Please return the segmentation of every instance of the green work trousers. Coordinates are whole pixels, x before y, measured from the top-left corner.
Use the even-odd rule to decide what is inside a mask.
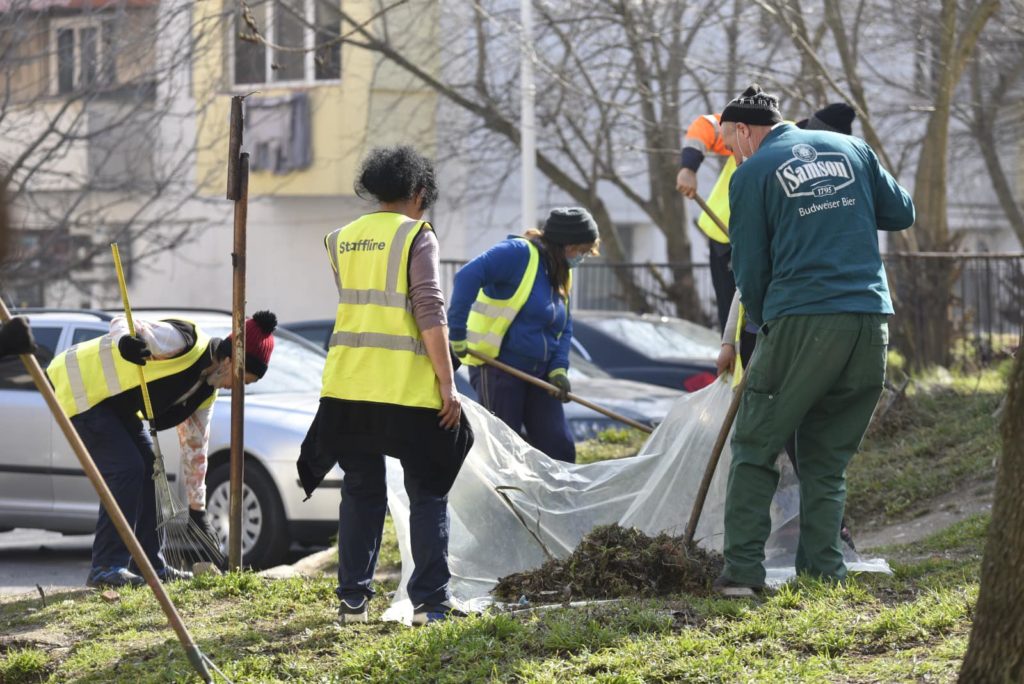
[[[794,432],[800,484],[800,538],[796,560],[797,572],[841,581],[846,576],[839,536],[845,504],[845,469],[860,443],[883,387],[888,339],[887,316],[879,314],[786,315],[765,325],[759,333],[731,443],[732,457],[725,508],[724,576],[733,582],[753,586],[764,585],[764,548],[771,529],[770,506],[780,476],[775,462],[787,438]]]

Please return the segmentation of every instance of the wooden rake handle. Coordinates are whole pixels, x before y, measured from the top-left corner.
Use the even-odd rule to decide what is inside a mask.
[[[729,231],[728,227],[709,206],[700,195],[695,194],[693,198],[700,207],[722,231],[727,236],[729,235]]]
[[[559,388],[541,379],[519,370],[495,359],[479,353],[473,350],[468,350],[468,354],[519,379],[532,384],[551,393],[560,393]],[[635,428],[650,435],[653,431],[651,427],[610,410],[580,397],[570,392],[567,398],[584,406],[615,420]]]
[[[745,389],[747,376],[745,373],[735,390],[732,399],[715,442],[692,508],[691,514],[685,530],[684,539],[686,546],[692,544],[695,534],[697,525],[701,516],[708,492],[727,439],[739,409],[742,396]]]

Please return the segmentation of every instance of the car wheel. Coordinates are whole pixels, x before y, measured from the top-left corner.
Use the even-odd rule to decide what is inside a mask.
[[[248,459],[245,464],[242,492],[242,547],[243,565],[258,568],[271,567],[284,562],[290,543],[283,507],[273,480],[260,466]],[[212,525],[217,532],[226,555],[230,506],[230,463],[224,462],[210,471],[207,476],[207,510]]]

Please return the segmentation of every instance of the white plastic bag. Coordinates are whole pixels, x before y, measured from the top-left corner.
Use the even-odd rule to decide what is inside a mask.
[[[554,460],[528,445],[520,436],[478,404],[464,399],[463,406],[477,438],[449,495],[451,526],[449,549],[452,595],[473,610],[492,602],[489,593],[500,577],[540,566],[547,558],[568,556],[583,537],[597,525],[613,523],[638,528],[650,536],[663,532],[682,536],[716,437],[732,397],[729,384],[722,379],[699,391],[682,396],[635,457],[576,466]],[[772,534],[766,546],[768,582],[777,585],[792,576],[798,528],[799,494],[789,461],[783,454],[779,462],[782,478],[772,505]],[[388,497],[402,558],[402,582],[384,619],[411,622],[412,607],[404,590],[413,566],[409,544],[409,506],[400,462],[387,458]],[[725,489],[732,454],[727,444],[715,473],[696,532],[696,540],[703,548],[722,551]],[[852,570],[890,572],[885,560],[864,561],[848,550],[847,565]]]

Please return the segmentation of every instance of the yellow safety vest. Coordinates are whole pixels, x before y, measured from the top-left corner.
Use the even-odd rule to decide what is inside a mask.
[[[471,349],[491,358],[498,357],[503,339],[513,321],[528,299],[534,285],[539,268],[539,249],[528,240],[522,239],[529,246],[529,259],[521,281],[511,298],[502,300],[489,297],[480,289],[470,311],[467,321],[467,346]],[[469,365],[481,365],[483,361],[468,355],[462,360]]]
[[[741,335],[744,328],[745,320],[745,309],[741,301],[738,305],[738,312],[734,344],[735,352],[735,357],[733,378],[732,387],[737,386],[741,380],[744,370],[740,352]]]
[[[47,374],[54,386],[58,402],[69,417],[81,414],[109,398],[140,386],[139,367],[123,359],[116,349],[116,339],[108,334],[73,346],[56,356],[47,368]],[[142,368],[147,384],[185,371],[198,361],[207,351],[211,338],[194,325],[197,340],[190,350],[181,356],[164,360],[149,360]],[[211,405],[216,396],[215,392],[203,407]]]
[[[730,215],[729,196],[729,185],[732,176],[737,167],[734,157],[730,155],[707,200],[708,206],[728,228]],[[728,234],[722,231],[712,219],[703,210],[698,220],[698,227],[712,239],[720,243],[726,244],[730,242]]]
[[[409,297],[408,265],[412,242],[421,230],[433,230],[428,223],[390,212],[381,212],[366,215],[326,236],[325,242],[336,276],[339,298],[335,325],[324,370],[322,397],[438,409],[442,406],[439,385],[416,322]]]

